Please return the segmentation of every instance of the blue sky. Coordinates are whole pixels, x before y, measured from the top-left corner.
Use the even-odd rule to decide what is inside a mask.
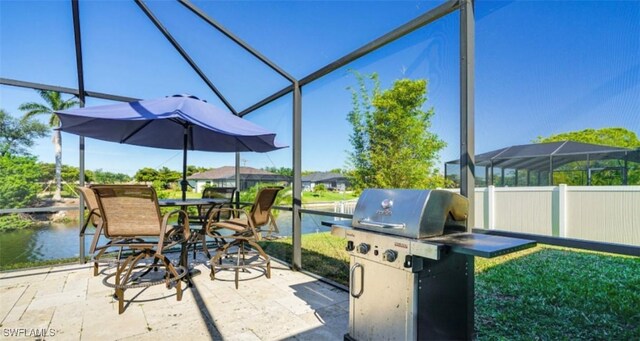
[[[477,1],[476,10],[476,149],[478,153],[516,144],[526,144],[539,136],[586,128],[623,127],[640,134],[640,1]],[[322,78],[303,88],[303,170],[326,170],[345,166],[350,128],[345,118],[352,105],[347,87],[356,82],[349,69],[365,73],[378,72],[384,88],[400,77],[429,79],[426,108],[435,107],[432,130],[449,144],[441,154],[441,162],[457,158],[459,146],[459,20],[456,12]],[[199,7],[295,77],[301,78],[437,5],[439,1],[193,1]],[[221,103],[132,1],[82,1],[80,5],[87,90],[144,98],[154,98],[177,93],[190,93],[213,103]],[[65,86],[77,87],[70,1],[0,1],[0,77]],[[149,1],[148,6],[239,111],[287,85],[286,81],[205,24],[178,3]],[[87,139],[86,167],[133,174],[138,168],[166,166],[178,170],[181,166],[181,152],[129,146]],[[287,96],[246,117],[278,133],[278,140],[291,145],[291,96]],[[291,148],[265,154],[242,153],[243,164],[255,167],[291,167]],[[0,86],[0,107],[17,116],[22,102],[39,100],[33,90]],[[233,164],[235,158],[231,154],[189,152],[189,164],[211,167]],[[63,133],[63,163],[78,165],[78,137]],[[43,138],[32,150],[44,162],[53,162],[53,148],[48,138]],[[89,98],[86,105],[100,105],[108,102]]]

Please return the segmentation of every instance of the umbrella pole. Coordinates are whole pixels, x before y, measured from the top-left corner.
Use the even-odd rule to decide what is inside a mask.
[[[188,132],[189,130],[186,126],[185,129],[183,137],[183,169],[181,185],[182,195],[182,201],[186,200],[186,194],[188,183],[186,179],[187,167],[187,154],[188,136]]]

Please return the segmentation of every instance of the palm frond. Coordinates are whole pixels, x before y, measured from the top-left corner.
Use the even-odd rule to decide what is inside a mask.
[[[26,112],[23,117],[26,118],[30,118],[36,115],[45,114],[51,114],[52,110],[44,105],[43,105],[39,103],[31,102],[27,102],[29,103],[24,103],[19,106],[19,110],[23,111],[27,111]]]
[[[53,113],[50,117],[49,124],[51,127],[59,127],[60,125],[60,121],[58,116],[54,114]]]
[[[55,108],[55,107],[60,101],[60,93],[56,91],[44,90],[36,90],[39,94],[51,108]]]
[[[24,111],[28,111],[24,116],[25,118],[29,118],[35,115],[44,114],[50,114],[49,123],[51,127],[58,127],[60,123],[58,116],[54,114],[54,111],[67,109],[78,105],[80,103],[73,97],[67,100],[62,99],[60,92],[47,90],[36,90],[40,96],[49,106],[34,102],[25,103],[20,106],[19,109]]]
[[[79,101],[75,100],[75,96],[71,98],[62,102],[59,108],[56,108],[56,110],[63,110],[71,108],[79,105],[80,103]]]

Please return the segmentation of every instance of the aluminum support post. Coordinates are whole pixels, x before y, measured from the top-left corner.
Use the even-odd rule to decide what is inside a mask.
[[[460,0],[460,100],[460,182],[460,193],[469,199],[468,231],[470,231],[475,222],[474,206],[475,192],[475,166],[474,119],[474,41],[475,37],[474,6],[473,0]]]

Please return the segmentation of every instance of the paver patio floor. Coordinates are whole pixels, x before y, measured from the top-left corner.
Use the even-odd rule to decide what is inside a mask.
[[[347,329],[348,319],[348,293],[329,285],[303,273],[291,271],[286,266],[273,262],[271,280],[255,269],[249,274],[242,274],[239,289],[235,289],[232,273],[218,273],[215,281],[211,281],[205,262],[199,255],[194,267],[203,273],[193,278],[194,286],[185,290],[181,301],[176,301],[176,289],[168,289],[162,284],[146,288],[125,290],[126,310],[122,315],[118,314],[117,301],[112,298],[113,290],[103,284],[104,274],[94,277],[89,266],[77,264],[0,273],[0,299],[1,339],[34,339],[34,333],[48,330],[47,340],[162,340],[170,338],[232,340],[341,340]],[[17,337],[10,336],[10,332],[22,334]]]

